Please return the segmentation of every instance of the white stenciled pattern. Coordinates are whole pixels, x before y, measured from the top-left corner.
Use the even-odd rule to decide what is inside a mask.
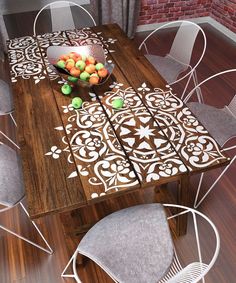
[[[151,115],[144,106],[141,100],[133,88],[129,87],[125,89],[121,89],[123,84],[119,83],[114,83],[109,87],[113,87],[113,90],[105,93],[104,102],[105,109],[121,142],[139,177],[142,182],[148,182],[158,180],[163,177],[174,176],[186,171],[188,171],[161,130]],[[122,98],[124,101],[124,106],[118,110],[111,110],[112,101],[117,98]],[[147,88],[146,84],[143,84],[143,87]]]
[[[36,40],[36,38],[29,36],[14,39],[9,41],[8,51],[9,57],[9,61],[11,68],[11,79],[13,83],[17,82],[18,78],[28,79],[32,78],[36,84],[45,79],[48,75],[51,81],[59,78],[58,74],[50,68],[46,55],[46,49],[51,45],[62,46],[79,45],[98,44],[103,46],[106,57],[109,52],[115,52],[109,47],[116,42],[116,39],[109,38],[108,40],[104,39],[101,32],[94,33],[90,28],[85,28],[80,30],[64,32],[60,32],[47,33],[42,35],[38,35]],[[66,37],[69,36],[70,40]],[[112,62],[109,60],[110,64]]]
[[[51,149],[52,150],[44,155],[51,155],[54,159],[58,159],[60,156],[60,152],[61,154],[62,150],[57,148],[57,146],[52,146]]]
[[[28,79],[33,78],[35,82],[35,84],[39,83],[43,79],[45,79],[46,72],[44,70],[43,62],[41,56],[38,46],[37,41],[33,37],[27,36],[28,37],[23,37],[15,39],[9,41],[8,50],[10,69],[12,82],[17,82],[18,78]]]
[[[67,117],[67,125],[55,127],[55,130],[64,131],[65,126],[66,133],[69,134],[69,144],[65,135],[62,139],[64,146],[63,151],[67,153],[68,157],[68,164],[73,163],[76,159],[77,171],[71,172],[68,178],[73,178],[78,176],[78,171],[81,178],[84,178],[93,188],[90,195],[91,198],[102,196],[106,193],[111,190],[117,191],[121,188],[126,188],[132,186],[138,185],[138,181],[133,170],[122,149],[109,123],[106,118],[106,115],[99,103],[94,103],[84,102],[82,108],[78,110],[73,109],[71,105],[63,106],[63,111]],[[45,155],[55,154],[55,150],[58,150],[56,146],[52,146],[51,151]]]
[[[153,91],[151,89],[147,90],[143,90],[143,88],[138,88],[140,94],[148,108],[151,112],[175,148],[180,154],[183,159],[190,170],[194,170],[199,169],[215,164],[220,160],[227,159],[222,153],[219,147],[215,141],[188,108],[183,103],[183,102],[172,93],[172,89],[167,87],[167,89],[163,90],[159,88],[154,88]]]

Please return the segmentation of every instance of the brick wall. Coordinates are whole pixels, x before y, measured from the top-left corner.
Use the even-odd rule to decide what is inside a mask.
[[[236,33],[236,0],[213,0],[211,14],[212,18],[213,18],[231,30]]]
[[[183,1],[179,0],[141,0],[141,8],[139,20],[140,25],[144,24],[148,24],[160,22],[170,21],[187,18],[193,18],[205,16],[209,16],[210,14],[209,10],[210,10],[212,0],[187,0]]]
[[[199,17],[211,16],[218,21],[236,33],[236,0],[141,0],[141,7],[139,21],[139,25],[157,23],[182,19],[196,18]]]

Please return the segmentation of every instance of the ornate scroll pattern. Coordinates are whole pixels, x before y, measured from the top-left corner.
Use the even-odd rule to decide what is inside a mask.
[[[46,77],[46,73],[44,69],[43,63],[37,42],[34,37],[26,36],[28,37],[23,37],[15,39],[9,41],[8,49],[9,61],[10,66],[11,80],[13,83],[17,82],[18,78],[28,79],[33,78],[36,84],[38,83]]]
[[[175,96],[170,88],[165,91],[155,87],[152,92],[150,89],[146,90],[141,86],[138,90],[146,105],[151,112],[162,129],[175,148],[179,153],[186,164],[191,171],[194,170],[204,168],[208,166],[216,164],[220,161],[226,160],[215,140],[210,136],[208,132],[200,123],[187,107],[183,103],[180,99]]]
[[[114,87],[113,91],[106,92],[103,102],[105,109],[116,132],[138,175],[139,179],[143,182],[149,182],[161,179],[167,177],[175,176],[184,172],[187,172],[187,169],[166,137],[148,111],[135,91],[130,87],[125,89],[121,89],[122,83],[113,83],[112,87]],[[123,98],[125,104],[121,110],[114,110],[111,108],[112,100],[119,97]]]
[[[110,125],[102,108],[98,102],[89,103],[84,101],[82,109],[78,110],[73,109],[72,105],[63,106],[63,115],[67,115],[67,123],[65,126],[66,133],[69,137],[69,145],[65,135],[62,140],[62,141],[65,146],[61,149],[54,145],[51,147],[51,151],[50,151],[44,155],[50,155],[53,159],[58,159],[62,150],[68,154],[68,162],[72,163],[76,161],[77,167],[80,177],[93,186],[93,191],[89,197],[92,198],[104,195],[109,191],[117,191],[120,189],[138,185],[139,183],[132,168],[123,151]],[[77,171],[73,171],[67,178],[72,178],[77,176]],[[103,188],[103,192],[98,193],[97,187],[101,188],[101,185]],[[54,129],[64,131],[64,127],[60,126]]]

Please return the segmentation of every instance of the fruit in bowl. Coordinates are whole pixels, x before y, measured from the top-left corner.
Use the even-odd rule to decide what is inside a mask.
[[[114,65],[106,63],[105,56],[103,48],[99,45],[89,45],[85,46],[74,47],[56,46],[52,46],[47,49],[47,54],[49,62],[60,75],[71,83],[86,86],[99,85],[105,82],[109,77],[113,71]]]

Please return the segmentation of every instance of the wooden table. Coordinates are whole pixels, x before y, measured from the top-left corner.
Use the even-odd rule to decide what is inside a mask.
[[[32,37],[17,38],[9,41],[9,60],[14,98],[16,120],[18,124],[17,134],[22,160],[26,194],[30,217],[35,218],[49,214],[73,209],[133,190],[178,181],[179,185],[178,203],[184,205],[188,204],[188,180],[190,175],[224,165],[229,161],[214,140],[173,91],[134,45],[124,34],[116,24],[78,30],[58,32]],[[105,50],[107,61],[115,63],[115,68],[109,80],[103,86],[96,86],[91,89],[76,87],[70,97],[64,96],[59,92],[64,80],[50,69],[46,56],[46,49],[52,45],[86,45],[89,44],[101,44]],[[72,96],[81,96],[85,102],[80,110],[73,109],[71,102]],[[115,97],[122,97],[126,105],[120,110],[112,110],[111,103]],[[178,226],[183,232],[186,227],[186,219]]]

